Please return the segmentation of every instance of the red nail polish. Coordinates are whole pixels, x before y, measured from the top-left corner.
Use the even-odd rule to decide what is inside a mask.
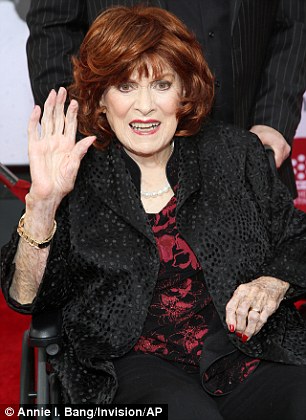
[[[238,332],[236,332],[236,336],[240,338],[242,338],[242,334]]]
[[[247,337],[244,333],[242,336],[242,342],[245,343],[248,339],[248,335]]]
[[[235,328],[233,324],[230,324],[229,327],[230,332],[233,333],[235,330]]]

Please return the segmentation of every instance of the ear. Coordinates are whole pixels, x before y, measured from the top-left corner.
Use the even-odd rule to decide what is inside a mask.
[[[183,85],[181,91],[181,96],[183,99],[186,95],[186,89]]]
[[[107,109],[105,105],[104,96],[103,94],[99,102],[99,106],[102,108],[102,112],[105,113],[106,113]]]

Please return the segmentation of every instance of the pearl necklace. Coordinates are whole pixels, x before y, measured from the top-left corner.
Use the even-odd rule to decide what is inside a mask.
[[[141,190],[140,193],[144,198],[154,198],[164,194],[168,192],[171,188],[171,187],[168,181],[166,181],[166,185],[162,188],[156,191],[145,191]],[[173,152],[174,148],[174,141],[171,145],[170,153],[168,159],[169,159]]]
[[[171,187],[167,180],[167,182],[166,185],[161,189],[160,190],[147,192],[148,191],[141,191],[141,195],[146,198],[154,198],[158,196],[162,195],[170,190],[171,188]]]

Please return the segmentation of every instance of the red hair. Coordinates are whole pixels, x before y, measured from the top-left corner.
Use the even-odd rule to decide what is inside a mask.
[[[148,76],[148,62],[152,68],[154,77],[158,77],[168,65],[179,77],[184,91],[177,114],[178,124],[175,136],[189,136],[196,133],[200,128],[203,118],[210,112],[212,104],[214,91],[213,77],[203,56],[200,45],[195,37],[177,17],[165,10],[152,7],[136,6],[131,8],[125,7],[117,7],[106,10],[94,21],[81,45],[78,59],[73,57],[74,75],[74,83],[69,87],[70,96],[79,102],[79,131],[85,135],[97,135],[96,147],[106,148],[114,135],[108,123],[102,107],[99,103],[103,93],[108,87],[117,85],[127,80],[136,69],[140,77],[143,73]]]

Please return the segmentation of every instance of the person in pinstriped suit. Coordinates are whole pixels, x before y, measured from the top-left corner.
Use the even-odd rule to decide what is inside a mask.
[[[294,135],[300,119],[302,99],[306,86],[306,2],[301,0],[206,0],[189,2],[185,0],[155,0],[147,3],[164,8],[177,15],[188,27],[194,31],[202,45],[207,60],[215,76],[216,96],[212,117],[244,127],[257,134],[263,143],[269,145],[274,149],[276,161],[282,181],[286,184],[293,196],[297,196],[294,177],[289,155]],[[34,97],[37,104],[42,105],[51,89],[69,85],[72,79],[70,56],[77,53],[80,44],[89,26],[100,12],[111,6],[137,4],[138,0],[92,0],[88,1],[74,0],[32,0],[27,18],[30,34],[27,47],[29,70]]]

